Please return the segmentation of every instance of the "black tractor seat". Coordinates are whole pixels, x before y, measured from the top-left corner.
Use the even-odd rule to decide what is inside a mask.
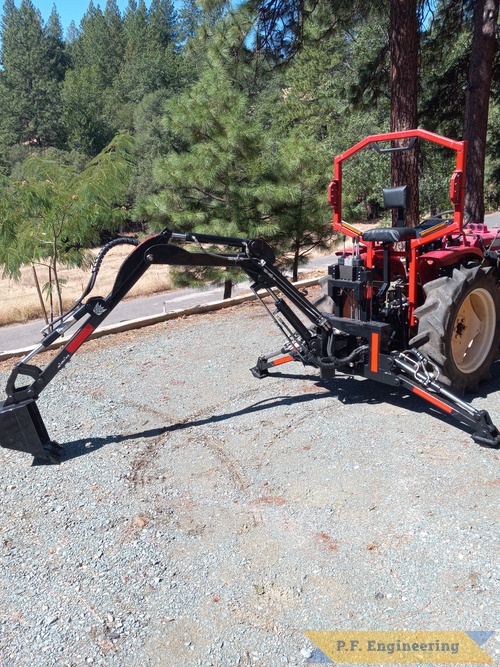
[[[387,243],[395,243],[407,241],[417,237],[417,231],[415,228],[405,227],[391,227],[389,228],[378,228],[367,230],[361,234],[361,238],[363,241]]]

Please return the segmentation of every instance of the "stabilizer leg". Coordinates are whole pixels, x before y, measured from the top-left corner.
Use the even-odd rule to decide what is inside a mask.
[[[269,375],[268,369],[297,360],[297,358],[290,354],[286,354],[286,349],[282,349],[278,351],[258,358],[256,366],[252,367],[250,370],[254,377],[260,380]]]
[[[500,432],[494,424],[488,412],[484,410],[478,410],[455,394],[433,377],[427,370],[427,366],[431,365],[428,359],[417,350],[411,350],[401,354],[394,359],[394,364],[402,373],[397,376],[398,384],[408,389],[418,396],[452,417],[473,429],[472,439],[477,443],[485,447],[498,449],[500,445]]]

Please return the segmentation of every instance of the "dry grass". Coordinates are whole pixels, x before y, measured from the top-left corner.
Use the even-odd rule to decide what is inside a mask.
[[[0,326],[18,323],[24,323],[30,320],[43,318],[43,313],[39,301],[35,285],[32,268],[27,266],[22,268],[20,281],[0,278]],[[130,246],[113,248],[105,258],[99,273],[93,295],[107,296],[111,289],[120,266],[131,250]],[[148,271],[134,287],[126,298],[132,298],[149,295],[168,290],[171,286],[168,267],[163,266],[153,267]],[[60,278],[66,280],[63,290],[63,301],[65,309],[71,306],[80,296],[87,284],[90,277],[90,270],[84,271],[77,269],[60,269]],[[37,268],[40,284],[47,282],[47,275],[46,270],[42,268]]]

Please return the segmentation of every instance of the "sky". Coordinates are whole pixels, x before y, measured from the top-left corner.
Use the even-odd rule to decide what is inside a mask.
[[[78,27],[83,16],[86,12],[88,8],[90,0],[32,0],[33,4],[41,13],[44,23],[48,20],[54,4],[60,17],[64,36],[72,20]],[[123,12],[127,6],[129,0],[117,0],[118,8]],[[106,0],[94,0],[94,6],[100,5],[103,11],[106,4]],[[20,0],[16,0],[16,6],[20,6]],[[149,6],[149,1],[147,0],[145,5]]]

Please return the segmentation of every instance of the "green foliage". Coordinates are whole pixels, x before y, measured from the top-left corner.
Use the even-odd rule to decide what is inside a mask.
[[[271,220],[277,229],[273,236],[273,245],[281,256],[280,263],[283,267],[291,269],[293,280],[297,280],[299,267],[307,262],[309,253],[314,250],[325,249],[332,238],[331,215],[325,194],[330,177],[328,159],[320,144],[311,144],[310,139],[296,132],[272,148],[266,168],[266,180],[255,189],[259,202],[259,210],[263,218]]]
[[[248,0],[237,4],[221,0],[131,0],[122,14],[116,0],[91,3],[79,27],[71,25],[64,42],[55,6],[45,26],[31,0],[5,0],[1,25],[0,116],[0,173],[8,177],[2,201],[2,265],[12,275],[21,261],[42,261],[42,232],[56,244],[58,256],[69,262],[80,261],[84,247],[94,242],[98,230],[113,229],[132,205],[139,224],[235,236],[262,236],[271,241],[294,274],[310,249],[328,241],[330,212],[325,199],[334,156],[369,134],[388,131],[390,113],[388,44],[390,3],[364,0]],[[430,12],[421,11],[420,126],[460,139],[471,44],[473,1],[439,0],[419,3]],[[344,166],[343,217],[355,221],[377,214],[382,200],[382,188],[390,185],[389,160],[367,150]],[[424,148],[421,155],[421,213],[448,208],[447,185],[451,168],[448,156]],[[500,168],[500,60],[497,56],[493,81],[487,164],[489,203],[496,203]],[[225,272],[194,272],[196,278],[226,280]],[[134,161],[128,145],[127,135],[135,136]],[[58,215],[68,217],[59,236]],[[21,213],[27,224],[21,230]]]
[[[153,179],[153,168],[155,160],[160,156],[167,154],[171,146],[173,137],[169,132],[163,120],[167,102],[171,96],[168,90],[161,89],[145,96],[135,109],[133,123],[136,130],[135,136],[136,146],[137,164],[129,185],[129,194],[134,201],[140,201],[157,191],[158,187]]]
[[[365,20],[358,21],[353,31],[349,31],[352,36],[352,43],[349,55],[351,75],[347,81],[347,90],[349,101],[353,107],[368,112],[374,108],[382,106],[386,113],[389,113],[390,94],[389,33],[389,16],[387,6],[384,11],[372,11]]]
[[[167,105],[165,121],[168,133],[171,137],[171,151],[157,162],[154,175],[162,189],[137,208],[138,213],[147,213],[157,226],[168,225],[176,229],[229,236],[262,237],[273,242],[288,258],[285,263],[292,266],[295,276],[308,251],[324,243],[329,230],[325,192],[327,184],[326,169],[328,162],[320,147],[316,147],[298,132],[281,141],[271,132],[265,132],[251,94],[245,84],[249,64],[239,29],[244,19],[239,14],[234,22],[227,18],[225,36],[232,34],[234,42],[226,41],[223,50],[217,36],[209,52],[207,65],[198,82],[180,98],[171,100]],[[193,279],[226,279],[226,271],[197,272],[187,272]]]
[[[117,228],[123,219],[125,211],[117,204],[123,199],[133,165],[133,142],[130,136],[122,134],[116,136],[110,144],[80,172],[59,153],[52,153],[44,157],[30,157],[22,165],[22,180],[4,179],[0,204],[0,263],[3,267],[4,275],[17,278],[22,264],[40,264],[46,266],[49,272],[49,283],[48,294],[57,294],[59,299],[59,310],[62,311],[61,285],[58,275],[58,265],[73,266],[84,266],[87,258],[85,249],[97,242],[99,230]]]
[[[472,8],[466,3],[458,3],[447,0],[440,0],[436,6],[434,18],[422,38],[422,71],[425,84],[421,86],[420,103],[422,122],[427,129],[455,138],[461,137],[465,104],[465,99],[472,32]]]
[[[317,156],[316,175],[331,174],[333,157],[365,136],[388,129],[384,126],[388,121],[388,98],[382,94],[369,110],[352,108],[352,91],[356,83],[360,64],[364,61],[370,26],[375,29],[380,23],[359,18],[354,28],[347,33],[344,27],[318,39],[324,29],[324,21],[321,13],[307,25],[303,46],[280,80],[281,86],[265,96],[259,111],[263,122],[269,125],[271,132],[279,142],[289,135],[293,137],[300,131],[311,154]],[[346,163],[343,196],[344,217],[348,220],[365,219],[376,210],[382,194],[382,188],[390,184],[387,160],[383,162],[375,159],[375,154],[365,153]],[[318,194],[325,199],[325,187]],[[381,32],[377,37],[377,44],[381,41]]]
[[[48,60],[50,64],[51,71],[58,82],[62,82],[69,65],[69,61],[62,35],[62,28],[60,18],[54,6],[44,30],[44,34],[48,44]]]
[[[421,147],[421,164],[420,168],[421,172],[419,181],[420,189],[420,208],[421,216],[431,215],[448,210],[452,207],[449,196],[450,177],[455,167],[455,155],[452,151],[422,142]]]
[[[40,15],[30,0],[23,0],[18,10],[10,0],[4,7],[4,14],[2,22],[2,36],[1,59],[3,70],[0,80],[0,149],[16,143],[22,143],[37,146],[56,146],[60,140],[60,124],[61,108],[59,83],[64,73],[64,65],[63,49],[57,29],[56,17],[53,13],[47,33],[43,27]]]
[[[106,26],[106,32],[107,32],[105,45],[106,55],[106,63],[108,70],[111,74],[112,79],[116,76],[120,69],[126,46],[122,16],[119,9],[116,0],[107,0],[104,12],[104,19]],[[108,83],[112,84],[112,80]]]
[[[491,106],[489,127],[488,144],[490,149],[487,154],[486,159],[485,194],[485,203],[487,211],[497,211],[500,207],[500,110],[498,103],[494,102]]]
[[[390,171],[390,159],[386,156],[381,156],[368,149],[364,149],[345,163],[343,169],[343,191],[342,210],[344,219],[348,221],[361,221],[379,217],[382,210],[383,188],[389,187],[391,182]]]
[[[176,151],[172,151],[158,162],[154,175],[165,188],[147,203],[148,213],[157,220],[183,230],[207,231],[232,236],[242,234],[246,236],[265,235],[269,237],[272,233],[271,227],[261,220],[255,195],[255,188],[262,176],[263,136],[258,125],[252,122],[246,96],[235,88],[221,69],[206,73],[186,94],[170,102],[165,120],[169,132],[175,137]]]
[[[101,86],[103,90],[111,86],[114,78],[118,73],[124,49],[122,22],[121,16],[117,15],[117,9],[115,3],[108,0],[104,14],[99,6],[95,7],[92,0],[82,20],[77,38],[71,44],[70,52],[73,69],[95,68],[98,73]]]
[[[182,0],[179,13],[179,21],[178,25],[179,39],[180,44],[184,44],[189,40],[195,38],[199,26],[201,22],[202,13],[202,9],[196,0]]]
[[[98,154],[112,138],[117,129],[112,117],[106,114],[105,110],[104,89],[103,91],[98,65],[90,65],[67,72],[62,91],[62,99],[64,107],[63,119],[63,126],[67,138],[66,143],[67,148],[71,150],[78,150],[88,157]]]

